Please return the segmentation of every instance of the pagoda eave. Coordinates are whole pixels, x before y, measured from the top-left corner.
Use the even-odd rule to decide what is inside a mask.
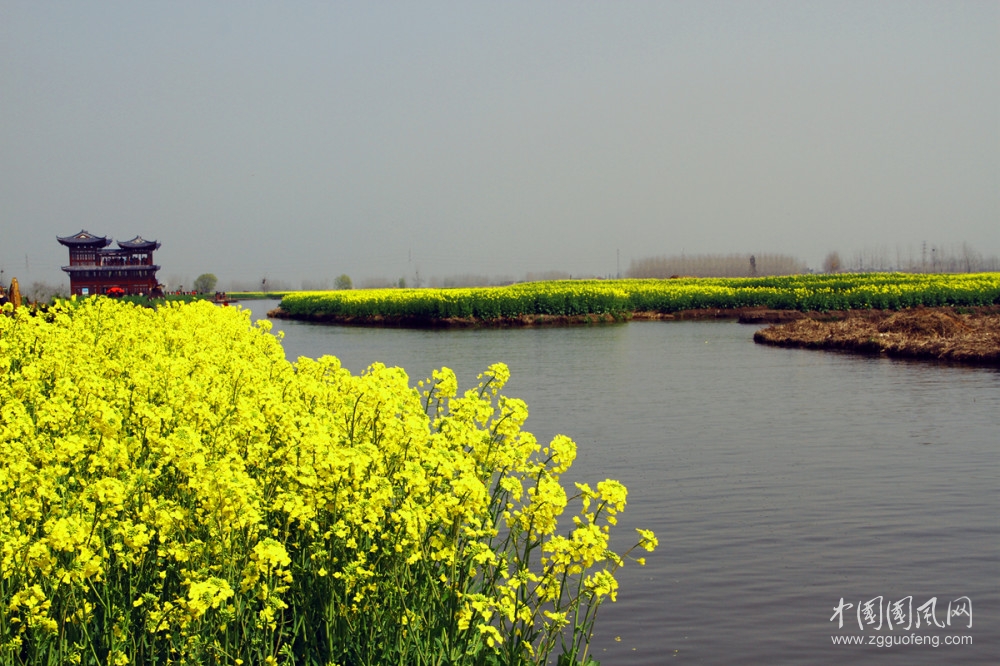
[[[85,230],[81,230],[78,234],[66,237],[57,237],[58,242],[66,246],[73,247],[90,247],[101,248],[109,246],[112,242],[112,239],[105,236],[99,237],[92,234]]]
[[[160,248],[160,243],[157,241],[148,241],[138,236],[128,241],[118,241],[118,246],[124,250],[133,251],[140,251],[144,250],[149,251],[153,251]]]
[[[156,265],[108,265],[104,266],[100,265],[73,265],[71,266],[62,266],[62,270],[68,273],[76,272],[102,270],[129,271],[129,272],[142,271],[159,271],[162,266]]]

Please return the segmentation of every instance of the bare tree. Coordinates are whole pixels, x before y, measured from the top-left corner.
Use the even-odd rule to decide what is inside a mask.
[[[24,292],[24,296],[32,302],[39,303],[49,303],[55,298],[68,298],[68,288],[64,285],[52,285],[44,282],[34,281]]]

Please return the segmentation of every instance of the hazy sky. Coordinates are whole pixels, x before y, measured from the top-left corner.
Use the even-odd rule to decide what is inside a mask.
[[[532,270],[609,275],[635,258],[684,253],[777,252],[795,255],[818,269],[826,252],[968,243],[986,255],[1000,254],[1000,2],[992,1],[670,2],[53,2],[0,0],[0,267],[8,278],[66,284],[67,251],[55,239],[82,229],[124,241],[136,235],[160,241],[161,282],[213,272],[222,280],[319,281],[347,272],[353,279],[480,274],[519,277]]]

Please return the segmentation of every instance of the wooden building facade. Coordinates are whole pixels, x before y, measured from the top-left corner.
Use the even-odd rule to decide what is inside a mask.
[[[72,236],[57,238],[58,242],[69,248],[69,265],[61,267],[69,274],[71,293],[78,296],[102,294],[157,295],[160,291],[156,276],[160,266],[153,264],[153,252],[161,246],[157,241],[148,241],[138,236],[128,241],[119,241],[116,248],[110,248],[113,239],[91,235],[86,229]]]

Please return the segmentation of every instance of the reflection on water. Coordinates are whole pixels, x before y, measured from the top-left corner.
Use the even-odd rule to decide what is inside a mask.
[[[513,374],[506,393],[527,400],[531,414],[526,428],[543,440],[564,432],[581,445],[572,480],[621,479],[630,489],[629,507],[619,527],[623,547],[635,526],[654,528],[662,544],[645,568],[629,567],[620,572],[620,602],[602,608],[594,654],[604,664],[660,664],[670,661],[718,664],[882,662],[889,651],[907,663],[992,663],[1000,635],[1000,492],[996,428],[1000,405],[1000,375],[997,371],[753,345],[753,327],[720,322],[647,322],[589,327],[511,330],[425,331],[331,327],[277,321],[289,358],[333,354],[355,373],[376,361],[405,368],[414,382],[442,365],[453,367],[466,387],[490,362],[505,361]],[[831,634],[874,635],[847,623],[842,631],[830,619],[840,599],[856,604],[881,595],[887,600],[912,596],[916,605],[936,596],[943,609],[949,601],[967,595],[974,608],[973,646],[833,646]]]

